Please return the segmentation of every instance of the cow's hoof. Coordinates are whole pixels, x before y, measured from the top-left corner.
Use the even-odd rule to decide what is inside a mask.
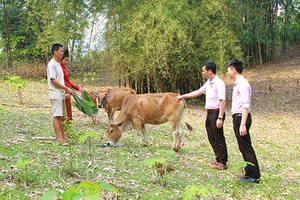
[[[174,151],[177,152],[179,151],[179,148],[173,148]]]

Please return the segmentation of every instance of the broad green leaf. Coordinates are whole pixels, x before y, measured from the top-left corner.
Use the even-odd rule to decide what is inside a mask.
[[[55,188],[51,188],[53,189],[50,189],[47,191],[40,197],[39,198],[38,200],[52,200],[56,198],[56,197],[59,193]]]
[[[86,200],[100,200],[100,195],[98,194],[91,194],[93,195],[86,196],[85,199]]]
[[[84,181],[80,183],[81,186],[86,190],[87,190],[91,187],[91,183],[87,181]]]
[[[62,200],[81,200],[83,196],[81,195],[83,194],[76,193],[72,193],[74,192],[68,190],[66,191],[62,194]]]
[[[101,187],[102,188],[108,191],[114,191],[112,192],[120,193],[119,189],[112,185],[106,182],[98,182]]]
[[[98,111],[97,107],[96,106],[92,100],[86,95],[88,95],[86,91],[85,91],[82,99],[76,92],[73,92],[73,96],[76,102],[75,105],[80,111],[90,116],[97,113]]]

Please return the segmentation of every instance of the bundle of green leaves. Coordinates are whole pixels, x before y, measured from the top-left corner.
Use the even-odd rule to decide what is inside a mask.
[[[91,100],[87,92],[85,90],[82,94],[82,97],[81,97],[75,92],[73,92],[73,96],[76,102],[75,105],[80,111],[88,115],[89,116],[93,116],[91,115],[96,114],[98,113],[98,109],[96,104]]]

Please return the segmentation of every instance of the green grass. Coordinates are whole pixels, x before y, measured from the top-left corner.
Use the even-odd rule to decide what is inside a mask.
[[[120,141],[121,147],[113,148],[101,147],[97,145],[106,143],[107,114],[100,110],[100,124],[96,125],[91,124],[91,119],[87,119],[88,125],[83,125],[84,116],[73,106],[74,116],[73,133],[77,135],[93,132],[98,133],[102,140],[91,139],[91,150],[87,142],[83,143],[76,142],[69,147],[60,146],[55,142],[50,105],[48,98],[46,83],[32,82],[32,80],[24,91],[23,105],[19,104],[14,92],[10,91],[4,82],[0,83],[0,92],[4,95],[0,99],[0,190],[0,199],[17,199],[28,200],[37,199],[49,189],[55,188],[62,192],[68,190],[69,186],[84,181],[93,182],[98,181],[110,183],[120,190],[119,194],[105,190],[101,192],[101,199],[182,199],[184,194],[184,188],[194,185],[208,190],[207,196],[202,195],[197,198],[212,199],[298,199],[300,183],[299,160],[300,156],[299,152],[300,144],[298,140],[300,136],[298,123],[300,118],[297,112],[277,115],[275,111],[269,111],[274,114],[258,114],[253,107],[253,125],[251,129],[252,142],[259,161],[263,181],[259,184],[248,184],[240,183],[236,177],[239,174],[243,174],[242,157],[238,149],[236,140],[232,130],[232,125],[229,108],[226,108],[227,118],[224,126],[229,155],[228,170],[217,171],[208,165],[207,161],[214,158],[211,146],[208,142],[204,125],[206,113],[203,107],[191,107],[187,110],[186,119],[195,129],[189,133],[185,127],[184,145],[174,157],[167,162],[173,165],[175,170],[165,174],[166,180],[166,186],[160,184],[152,170],[145,165],[145,161],[150,158],[161,157],[156,154],[162,150],[171,150],[172,136],[169,125],[153,126],[147,124],[149,146],[141,148],[137,147],[137,138],[134,130],[124,133]],[[27,170],[16,168],[17,162],[21,159],[33,162],[27,165]],[[208,188],[212,188],[219,192],[214,192]]]

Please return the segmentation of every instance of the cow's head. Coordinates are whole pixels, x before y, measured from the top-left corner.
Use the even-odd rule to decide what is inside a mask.
[[[107,133],[108,135],[108,141],[107,145],[110,146],[111,146],[118,142],[122,135],[122,128],[121,128],[123,124],[123,122],[121,122],[117,124],[116,123],[112,123],[108,125]]]
[[[100,92],[98,95],[98,108],[102,108],[106,106],[107,102],[107,98],[109,97],[109,93],[107,92]]]
[[[98,108],[104,108],[104,106],[107,96],[107,92],[100,92],[98,95]]]

